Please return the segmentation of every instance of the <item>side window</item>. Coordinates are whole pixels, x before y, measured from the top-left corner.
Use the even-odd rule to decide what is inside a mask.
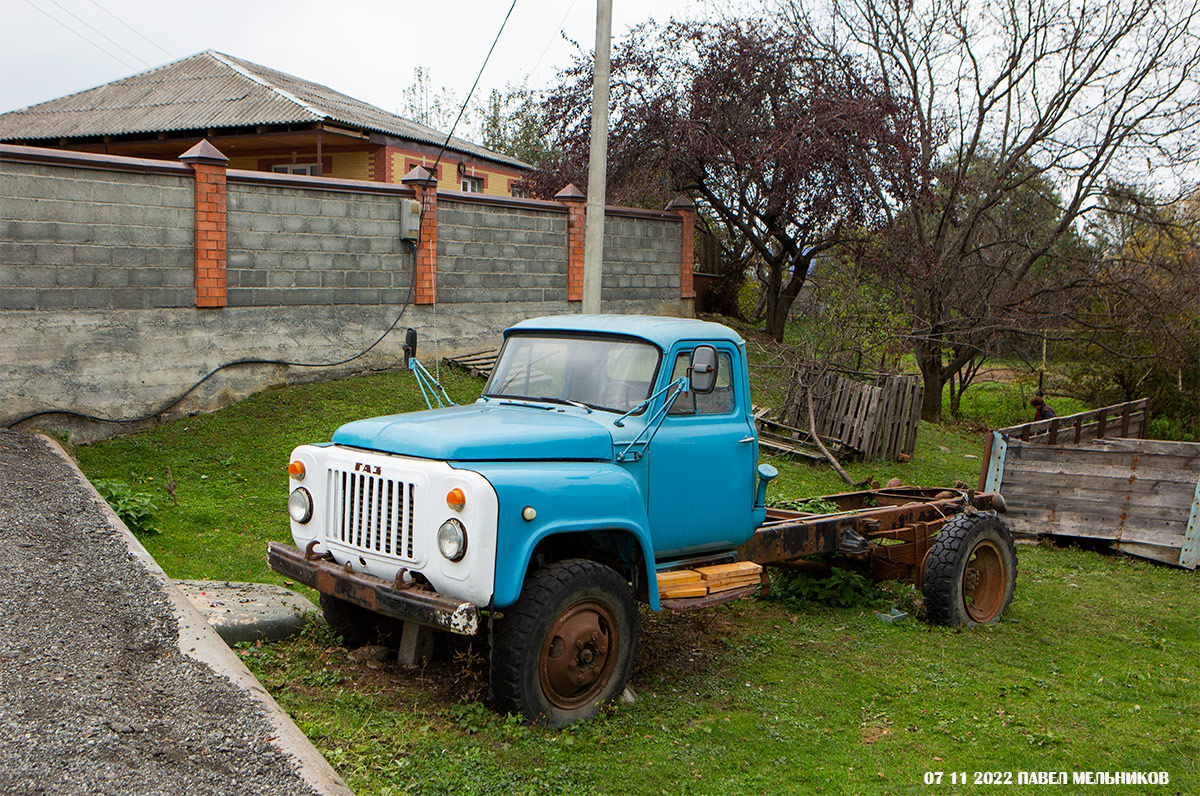
[[[732,379],[732,364],[730,355],[720,351],[716,386],[710,394],[701,395],[689,392],[679,395],[668,414],[672,415],[721,414],[733,411],[735,407]],[[673,381],[686,376],[691,357],[691,350],[677,354],[671,377]]]

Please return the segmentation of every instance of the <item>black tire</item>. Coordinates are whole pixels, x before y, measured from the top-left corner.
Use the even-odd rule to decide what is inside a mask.
[[[1011,534],[1004,522],[992,514],[959,514],[947,521],[938,535],[927,557],[922,588],[927,618],[930,623],[955,627],[968,626],[998,622],[1013,598],[1017,573],[1016,553]]]
[[[344,646],[349,649],[354,649],[377,642],[378,636],[378,616],[370,610],[321,592],[319,599],[319,604],[324,618],[333,631],[343,639]]]
[[[505,609],[495,624],[491,657],[491,690],[500,709],[521,714],[530,722],[558,727],[593,717],[622,693],[632,668],[641,626],[632,588],[619,573],[605,566],[584,559],[571,559],[549,565],[527,576],[519,601]]]

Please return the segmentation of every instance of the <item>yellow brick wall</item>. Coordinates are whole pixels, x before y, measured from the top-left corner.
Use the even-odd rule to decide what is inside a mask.
[[[467,161],[465,176],[486,176],[483,194],[488,195],[510,197],[512,184],[520,179],[505,172]],[[398,183],[411,169],[411,164],[415,162],[427,168],[432,168],[436,158],[428,155],[422,155],[401,150],[392,150],[393,172]],[[439,191],[461,191],[461,183],[457,170],[457,165],[461,158],[454,153],[447,153],[439,164],[440,176],[437,187]]]
[[[325,176],[357,180],[371,180],[370,166],[371,158],[369,152],[362,152],[333,153],[333,173]]]
[[[258,164],[258,157],[233,157],[229,159],[228,168],[232,169],[247,170],[257,170]]]
[[[332,167],[323,176],[345,179],[362,180],[370,180],[370,153],[365,152],[343,152],[323,153],[323,159],[332,158]],[[228,169],[258,170],[260,160],[265,159],[277,160],[281,157],[290,157],[290,153],[274,156],[243,156],[230,158]],[[303,163],[316,161],[315,152],[297,152],[295,162]]]
[[[373,157],[371,152],[324,152],[325,159],[332,158],[332,167],[324,176],[337,178],[359,180],[372,180],[374,176],[372,167]],[[519,181],[520,177],[508,171],[472,163],[467,161],[466,176],[486,176],[483,194],[506,197],[511,196],[512,183]],[[435,160],[433,156],[392,148],[389,152],[392,162],[393,180],[398,184],[408,172],[413,161],[431,169]],[[457,171],[457,165],[461,158],[454,153],[448,153],[439,165],[441,176],[438,185],[439,191],[461,191],[461,183]],[[232,157],[228,165],[230,169],[258,170],[260,160],[268,157],[274,161],[291,153],[281,153],[274,156],[257,155]],[[296,156],[296,162],[315,162],[315,152],[299,152]]]

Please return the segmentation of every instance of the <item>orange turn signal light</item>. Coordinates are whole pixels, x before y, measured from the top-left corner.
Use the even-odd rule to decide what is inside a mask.
[[[447,493],[446,499],[447,505],[454,509],[461,511],[465,504],[465,495],[462,489],[458,488],[454,488]]]
[[[288,467],[288,472],[290,477],[296,480],[302,480],[305,476],[305,468],[303,463],[298,460],[293,460]]]

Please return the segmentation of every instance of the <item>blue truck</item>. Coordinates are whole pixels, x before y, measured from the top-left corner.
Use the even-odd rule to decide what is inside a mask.
[[[297,447],[289,463],[289,509],[294,546],[272,542],[268,558],[273,569],[318,591],[324,616],[349,645],[369,643],[388,622],[400,628],[400,659],[415,663],[428,654],[433,630],[489,639],[490,689],[497,707],[554,727],[591,717],[622,694],[637,651],[640,601],[654,610],[703,608],[753,593],[769,580],[690,598],[661,596],[660,575],[742,561],[784,566],[823,552],[860,560],[880,577],[906,579],[923,587],[931,618],[949,625],[996,621],[1011,599],[1017,567],[1010,534],[997,515],[1003,499],[969,490],[877,489],[829,497],[840,510],[819,515],[767,509],[765,495],[775,468],[760,464],[745,345],[739,334],[721,324],[677,318],[574,315],[527,320],[507,330],[493,371],[476,403],[355,421],[338,428],[330,442]]]

